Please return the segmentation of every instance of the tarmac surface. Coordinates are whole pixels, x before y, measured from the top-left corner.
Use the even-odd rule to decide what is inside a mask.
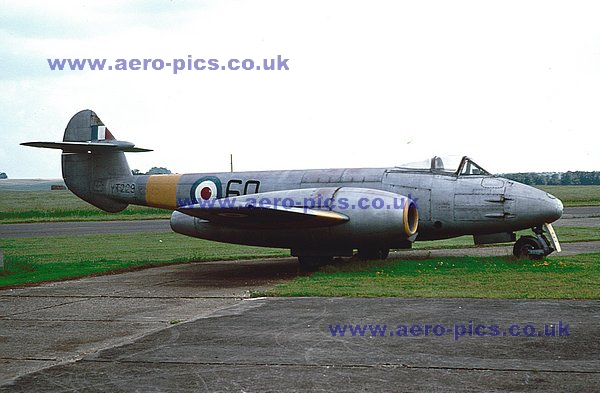
[[[210,262],[168,266],[115,275],[102,276],[15,289],[0,290],[0,385],[8,383],[15,378],[60,364],[72,362],[104,349],[116,347],[184,322],[208,316],[218,310],[238,304],[249,296],[251,290],[265,290],[278,283],[298,275],[297,262],[292,258],[258,261]],[[27,391],[39,391],[42,387],[20,381],[15,385],[0,391],[9,391],[22,387]],[[67,385],[60,387],[54,386],[51,390],[68,391]],[[129,391],[136,390],[133,385],[123,389]]]
[[[293,257],[261,261],[210,262],[161,267],[123,274],[82,279],[0,292],[0,392],[37,391],[250,391],[465,390],[535,390],[592,391],[600,387],[600,301],[440,299],[272,298],[248,299],[250,291],[263,290],[299,274]],[[555,337],[537,336],[469,336],[467,327],[498,324],[503,333],[513,324],[532,325],[541,332],[546,324],[555,324]],[[454,334],[399,337],[395,334],[398,324],[419,325],[465,326],[467,333],[456,340]],[[387,324],[392,329],[383,336],[332,336],[330,325]],[[569,331],[559,336],[558,321]]]
[[[155,220],[143,220],[101,221],[67,222],[22,223],[18,224],[4,224],[0,225],[0,238],[19,238],[32,237],[55,236],[67,236],[97,234],[110,234],[143,233],[172,232],[168,219],[159,219]]]

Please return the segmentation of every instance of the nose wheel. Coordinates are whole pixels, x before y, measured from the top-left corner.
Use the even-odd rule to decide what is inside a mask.
[[[532,260],[538,260],[542,259],[546,256],[555,251],[560,251],[560,246],[558,245],[558,241],[550,224],[545,224],[542,226],[531,228],[536,236],[521,236],[514,245],[513,250],[513,255],[518,258],[523,258],[527,257]],[[546,237],[545,233],[549,233],[552,242]]]

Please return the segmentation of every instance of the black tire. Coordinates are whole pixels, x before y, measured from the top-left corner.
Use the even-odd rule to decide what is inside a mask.
[[[318,270],[322,266],[332,263],[333,257],[331,256],[298,256],[298,260],[300,265],[301,270],[307,272],[312,272]]]
[[[367,260],[373,260],[386,259],[389,255],[389,249],[359,249],[358,255],[360,259]]]
[[[543,259],[544,255],[539,254],[529,254],[529,250],[543,250],[543,247],[539,240],[532,236],[521,236],[514,245],[513,250],[513,255],[518,258],[527,257],[532,260],[538,260]]]

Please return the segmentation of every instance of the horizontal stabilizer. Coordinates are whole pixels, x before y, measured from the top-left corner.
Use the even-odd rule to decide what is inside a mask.
[[[320,210],[295,207],[288,207],[272,205],[252,206],[240,201],[236,201],[226,206],[222,203],[216,203],[212,206],[198,204],[183,206],[177,209],[181,213],[207,220],[215,224],[238,227],[264,229],[286,229],[291,227],[298,228],[314,228],[338,225],[346,222],[350,219],[342,214],[327,210]]]
[[[65,152],[78,153],[83,153],[88,151],[97,152],[116,152],[120,151],[125,152],[148,152],[152,151],[151,149],[137,148],[133,143],[124,141],[112,140],[109,142],[32,142],[21,143],[21,145],[42,148],[61,149]]]

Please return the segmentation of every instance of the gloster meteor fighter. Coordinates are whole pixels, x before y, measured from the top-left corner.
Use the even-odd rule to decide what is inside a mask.
[[[513,251],[516,257],[540,258],[554,251],[560,251],[560,246],[550,223],[561,217],[563,208],[561,201],[548,193],[514,181],[492,175],[467,157],[451,162],[438,156],[421,164],[387,168],[369,168],[208,173],[133,176],[124,153],[150,151],[136,147],[133,143],[117,140],[93,110],[83,110],[73,116],[66,128],[62,142],[27,142],[26,146],[61,149],[63,178],[69,189],[80,198],[107,212],[120,212],[131,204],[174,210],[169,223],[174,231],[188,236],[222,242],[268,247],[289,248],[303,267],[309,269],[327,263],[337,256],[352,256],[355,249],[363,258],[386,258],[390,249],[410,248],[413,242],[451,238],[471,234],[476,245],[516,241]],[[515,230],[533,229],[533,234],[516,239]]]

